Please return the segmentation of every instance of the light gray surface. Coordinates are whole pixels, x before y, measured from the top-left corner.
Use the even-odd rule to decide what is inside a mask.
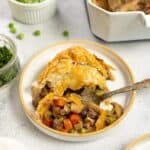
[[[96,41],[106,45],[113,49],[125,59],[132,69],[135,75],[137,80],[142,80],[142,79],[150,77],[150,40],[142,41],[119,43],[113,43],[109,44],[95,38],[91,33],[89,29],[87,18],[84,5],[83,0],[58,0],[58,11],[56,16],[52,20],[47,23],[43,25],[31,26],[24,25],[19,23],[15,23],[19,32],[25,33],[25,39],[22,41],[17,41],[14,35],[10,34],[7,25],[12,19],[10,13],[7,3],[7,0],[0,0],[0,32],[8,35],[16,41],[18,48],[18,53],[22,63],[22,67],[26,63],[29,58],[40,49],[45,47],[50,44],[58,41],[67,40],[61,34],[64,29],[68,29],[70,32],[70,39],[76,39]],[[47,149],[56,150],[62,149],[65,150],[89,150],[93,149],[98,150],[123,150],[124,148],[130,141],[138,136],[148,132],[150,132],[150,90],[145,90],[138,92],[134,105],[131,111],[126,118],[121,124],[114,134],[95,141],[90,142],[78,143],[72,143],[59,141],[47,136],[42,133],[31,124],[25,116],[18,97],[17,90],[17,84],[15,84],[13,88],[8,92],[0,98],[0,136],[5,136],[12,137],[17,139],[23,143],[31,150],[49,150]],[[39,37],[33,37],[32,33],[35,29],[39,29],[42,31],[42,35]]]

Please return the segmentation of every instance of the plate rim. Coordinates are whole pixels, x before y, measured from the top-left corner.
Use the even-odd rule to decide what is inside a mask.
[[[103,133],[115,127],[120,124],[120,123],[127,115],[131,109],[135,100],[136,92],[134,91],[131,92],[131,94],[128,107],[126,109],[124,112],[124,114],[116,121],[112,124],[107,127],[106,127],[103,129],[98,131],[82,134],[75,134],[67,133],[55,130],[44,125],[41,122],[34,118],[30,111],[26,105],[24,101],[22,89],[22,83],[24,75],[28,67],[32,62],[37,57],[41,54],[48,49],[59,46],[62,46],[68,44],[77,44],[77,43],[81,44],[85,44],[94,46],[98,48],[103,48],[114,55],[115,56],[125,65],[129,74],[131,78],[131,82],[133,83],[135,82],[135,78],[131,69],[128,64],[124,61],[124,59],[120,56],[112,49],[102,44],[96,42],[83,40],[68,40],[70,41],[57,42],[53,44],[48,45],[47,47],[40,50],[36,53],[32,55],[30,59],[28,60],[21,73],[19,81],[19,99],[21,102],[21,104],[26,115],[37,125],[41,128],[47,131],[49,135],[50,131],[51,132],[58,135],[70,137],[88,137]]]
[[[148,134],[145,134],[135,139],[127,145],[127,146],[125,150],[131,150],[132,147],[133,149],[133,147],[141,142],[147,138],[150,138],[150,133],[146,133]]]

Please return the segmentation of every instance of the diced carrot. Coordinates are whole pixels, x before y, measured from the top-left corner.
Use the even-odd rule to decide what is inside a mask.
[[[73,114],[69,116],[71,117],[70,118],[71,122],[73,125],[79,123],[81,119],[79,115],[77,114]]]
[[[54,105],[60,107],[65,107],[63,106],[67,103],[62,99],[57,99],[53,100]]]
[[[54,105],[59,107],[63,107],[66,103],[63,99],[56,99],[54,100],[53,101]]]
[[[65,119],[64,122],[64,127],[66,132],[67,132],[73,128],[71,121],[69,119]]]
[[[52,119],[42,119],[43,124],[45,124],[45,125],[50,127],[50,125],[51,127],[53,122]]]

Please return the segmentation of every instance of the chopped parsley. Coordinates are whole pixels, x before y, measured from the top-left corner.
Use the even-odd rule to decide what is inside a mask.
[[[0,48],[0,68],[4,67],[11,59],[13,55],[12,54],[9,49],[5,46],[1,47]]]
[[[17,64],[13,64],[15,65],[11,66],[11,68],[10,68],[4,72],[0,74],[0,87],[4,85],[14,79],[17,75],[19,71],[19,65]]]
[[[0,72],[0,87],[4,85],[16,77],[19,70],[19,66],[18,62],[14,62],[16,63],[14,64],[8,68],[3,70],[3,71]],[[2,68],[10,62],[13,57],[13,55],[10,49],[5,46],[1,47],[0,48],[0,69]]]

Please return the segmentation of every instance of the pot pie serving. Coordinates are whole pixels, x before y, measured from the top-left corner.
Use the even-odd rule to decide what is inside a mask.
[[[40,74],[36,81],[33,83],[32,88],[33,105],[35,108],[35,115],[37,119],[45,125],[56,130],[69,133],[86,133],[96,131],[102,129],[111,124],[119,118],[123,113],[123,108],[117,103],[113,102],[109,100],[104,100],[106,101],[100,103],[100,108],[98,105],[91,103],[94,105],[88,105],[91,101],[99,104],[99,96],[109,90],[105,81],[109,80],[113,81],[114,77],[112,73],[113,68],[107,64],[101,59],[92,54],[85,49],[81,47],[72,47],[60,53],[51,61],[48,64]],[[83,100],[89,101],[84,104]]]
[[[101,7],[107,10],[115,12],[118,11],[142,11],[146,13],[146,14],[150,14],[150,0],[93,0],[93,4],[94,3],[100,7]]]

